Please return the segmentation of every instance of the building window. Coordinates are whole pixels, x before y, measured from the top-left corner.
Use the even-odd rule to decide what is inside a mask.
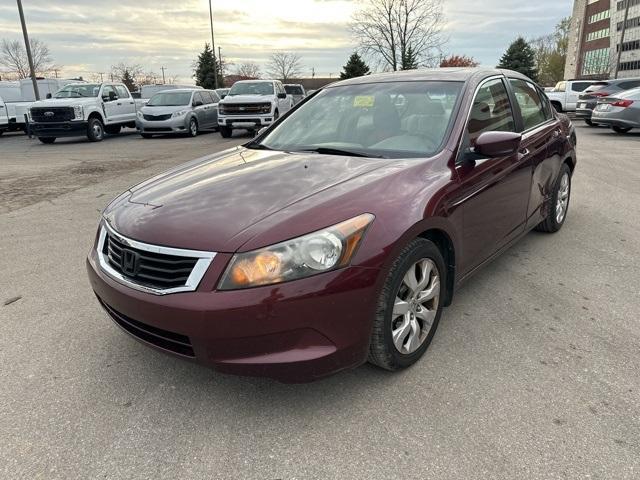
[[[594,75],[608,73],[610,69],[609,60],[609,56],[610,48],[601,48],[603,49],[590,50],[585,53],[584,60],[582,67],[582,75]]]
[[[638,5],[640,5],[640,0],[628,0],[624,1],[618,1],[617,4],[617,10],[620,11],[626,8],[626,4],[628,3],[630,7]]]
[[[634,18],[628,19],[626,23],[626,29],[634,28],[640,26],[640,17],[636,17]],[[617,31],[621,31],[622,29],[623,22],[618,22],[617,27]]]
[[[636,50],[640,49],[640,40],[632,40],[634,41],[624,42],[622,45],[622,52]],[[616,47],[616,51],[620,51],[620,45],[619,43]]]
[[[587,42],[607,37],[609,37],[610,33],[610,29],[609,28],[605,28],[600,30],[588,33],[586,40]]]
[[[587,23],[591,24],[596,22],[599,21],[610,18],[610,10],[607,10],[600,12],[590,16]]]
[[[618,68],[622,71],[639,70],[640,70],[640,60],[636,60],[636,61],[625,62],[621,62],[620,64],[620,68]]]

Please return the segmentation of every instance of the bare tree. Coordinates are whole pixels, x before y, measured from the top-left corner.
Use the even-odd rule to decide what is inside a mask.
[[[246,62],[248,63],[243,63],[239,65],[236,69],[236,75],[241,77],[256,78],[260,78],[260,68],[256,63]]]
[[[123,62],[111,66],[110,77],[114,81],[119,81],[127,74],[135,79],[143,74],[143,69],[141,65],[137,64],[129,64]]]
[[[271,55],[267,68],[267,72],[271,77],[282,80],[284,83],[290,79],[299,77],[302,73],[302,66],[301,57],[295,53],[281,52],[277,52]]]
[[[13,74],[21,79],[30,77],[30,70],[26,51],[22,42],[18,40],[9,40],[3,39],[0,45],[0,64],[9,73]],[[52,59],[48,46],[43,42],[35,38],[31,38],[30,45],[34,64],[34,68],[36,75],[43,75],[61,68],[54,65]]]
[[[443,31],[444,18],[441,0],[362,0],[361,8],[354,14],[350,28],[352,33],[359,43],[362,52],[377,59],[385,70],[402,70],[403,61],[410,53],[421,66],[435,66],[439,62],[441,50],[446,41]]]

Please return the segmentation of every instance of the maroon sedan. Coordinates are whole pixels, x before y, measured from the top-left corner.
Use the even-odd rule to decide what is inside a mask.
[[[566,217],[576,157],[568,119],[554,111],[543,92],[532,81],[513,71],[469,69],[438,69],[366,76],[336,83],[312,95],[250,143],[181,166],[142,183],[116,198],[105,210],[88,263],[89,278],[100,303],[116,324],[135,338],[160,350],[231,373],[268,376],[284,381],[307,381],[368,362],[393,371],[414,364],[424,353],[434,336],[442,311],[462,282],[532,229],[554,232],[561,228]]]

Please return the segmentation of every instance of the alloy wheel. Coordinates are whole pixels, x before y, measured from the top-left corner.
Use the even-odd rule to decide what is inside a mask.
[[[560,185],[558,190],[556,206],[556,223],[561,224],[565,217],[568,205],[570,189],[569,173],[565,172],[561,178]]]
[[[438,309],[440,289],[440,277],[435,263],[431,259],[425,258],[413,264],[405,274],[396,294],[393,308],[391,326],[393,343],[398,351],[403,354],[410,354],[418,350],[427,337],[433,325]]]

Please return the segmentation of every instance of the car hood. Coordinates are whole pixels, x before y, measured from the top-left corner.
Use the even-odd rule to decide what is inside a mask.
[[[104,217],[115,230],[130,238],[149,243],[182,248],[222,252],[234,252],[245,242],[239,239],[243,231],[281,210],[318,193],[352,180],[387,164],[390,160],[264,151],[237,147],[232,150],[191,162],[140,184],[118,198],[105,210]]]
[[[192,107],[190,105],[172,106],[150,106],[146,105],[140,108],[142,113],[150,115],[160,115],[171,114],[175,112],[186,110],[192,110]]]
[[[220,103],[224,105],[232,104],[245,103],[259,103],[272,102],[274,99],[274,95],[243,95],[229,96],[227,95]]]
[[[60,107],[82,105],[96,104],[97,97],[90,97],[86,98],[53,98],[34,102],[30,107]]]

